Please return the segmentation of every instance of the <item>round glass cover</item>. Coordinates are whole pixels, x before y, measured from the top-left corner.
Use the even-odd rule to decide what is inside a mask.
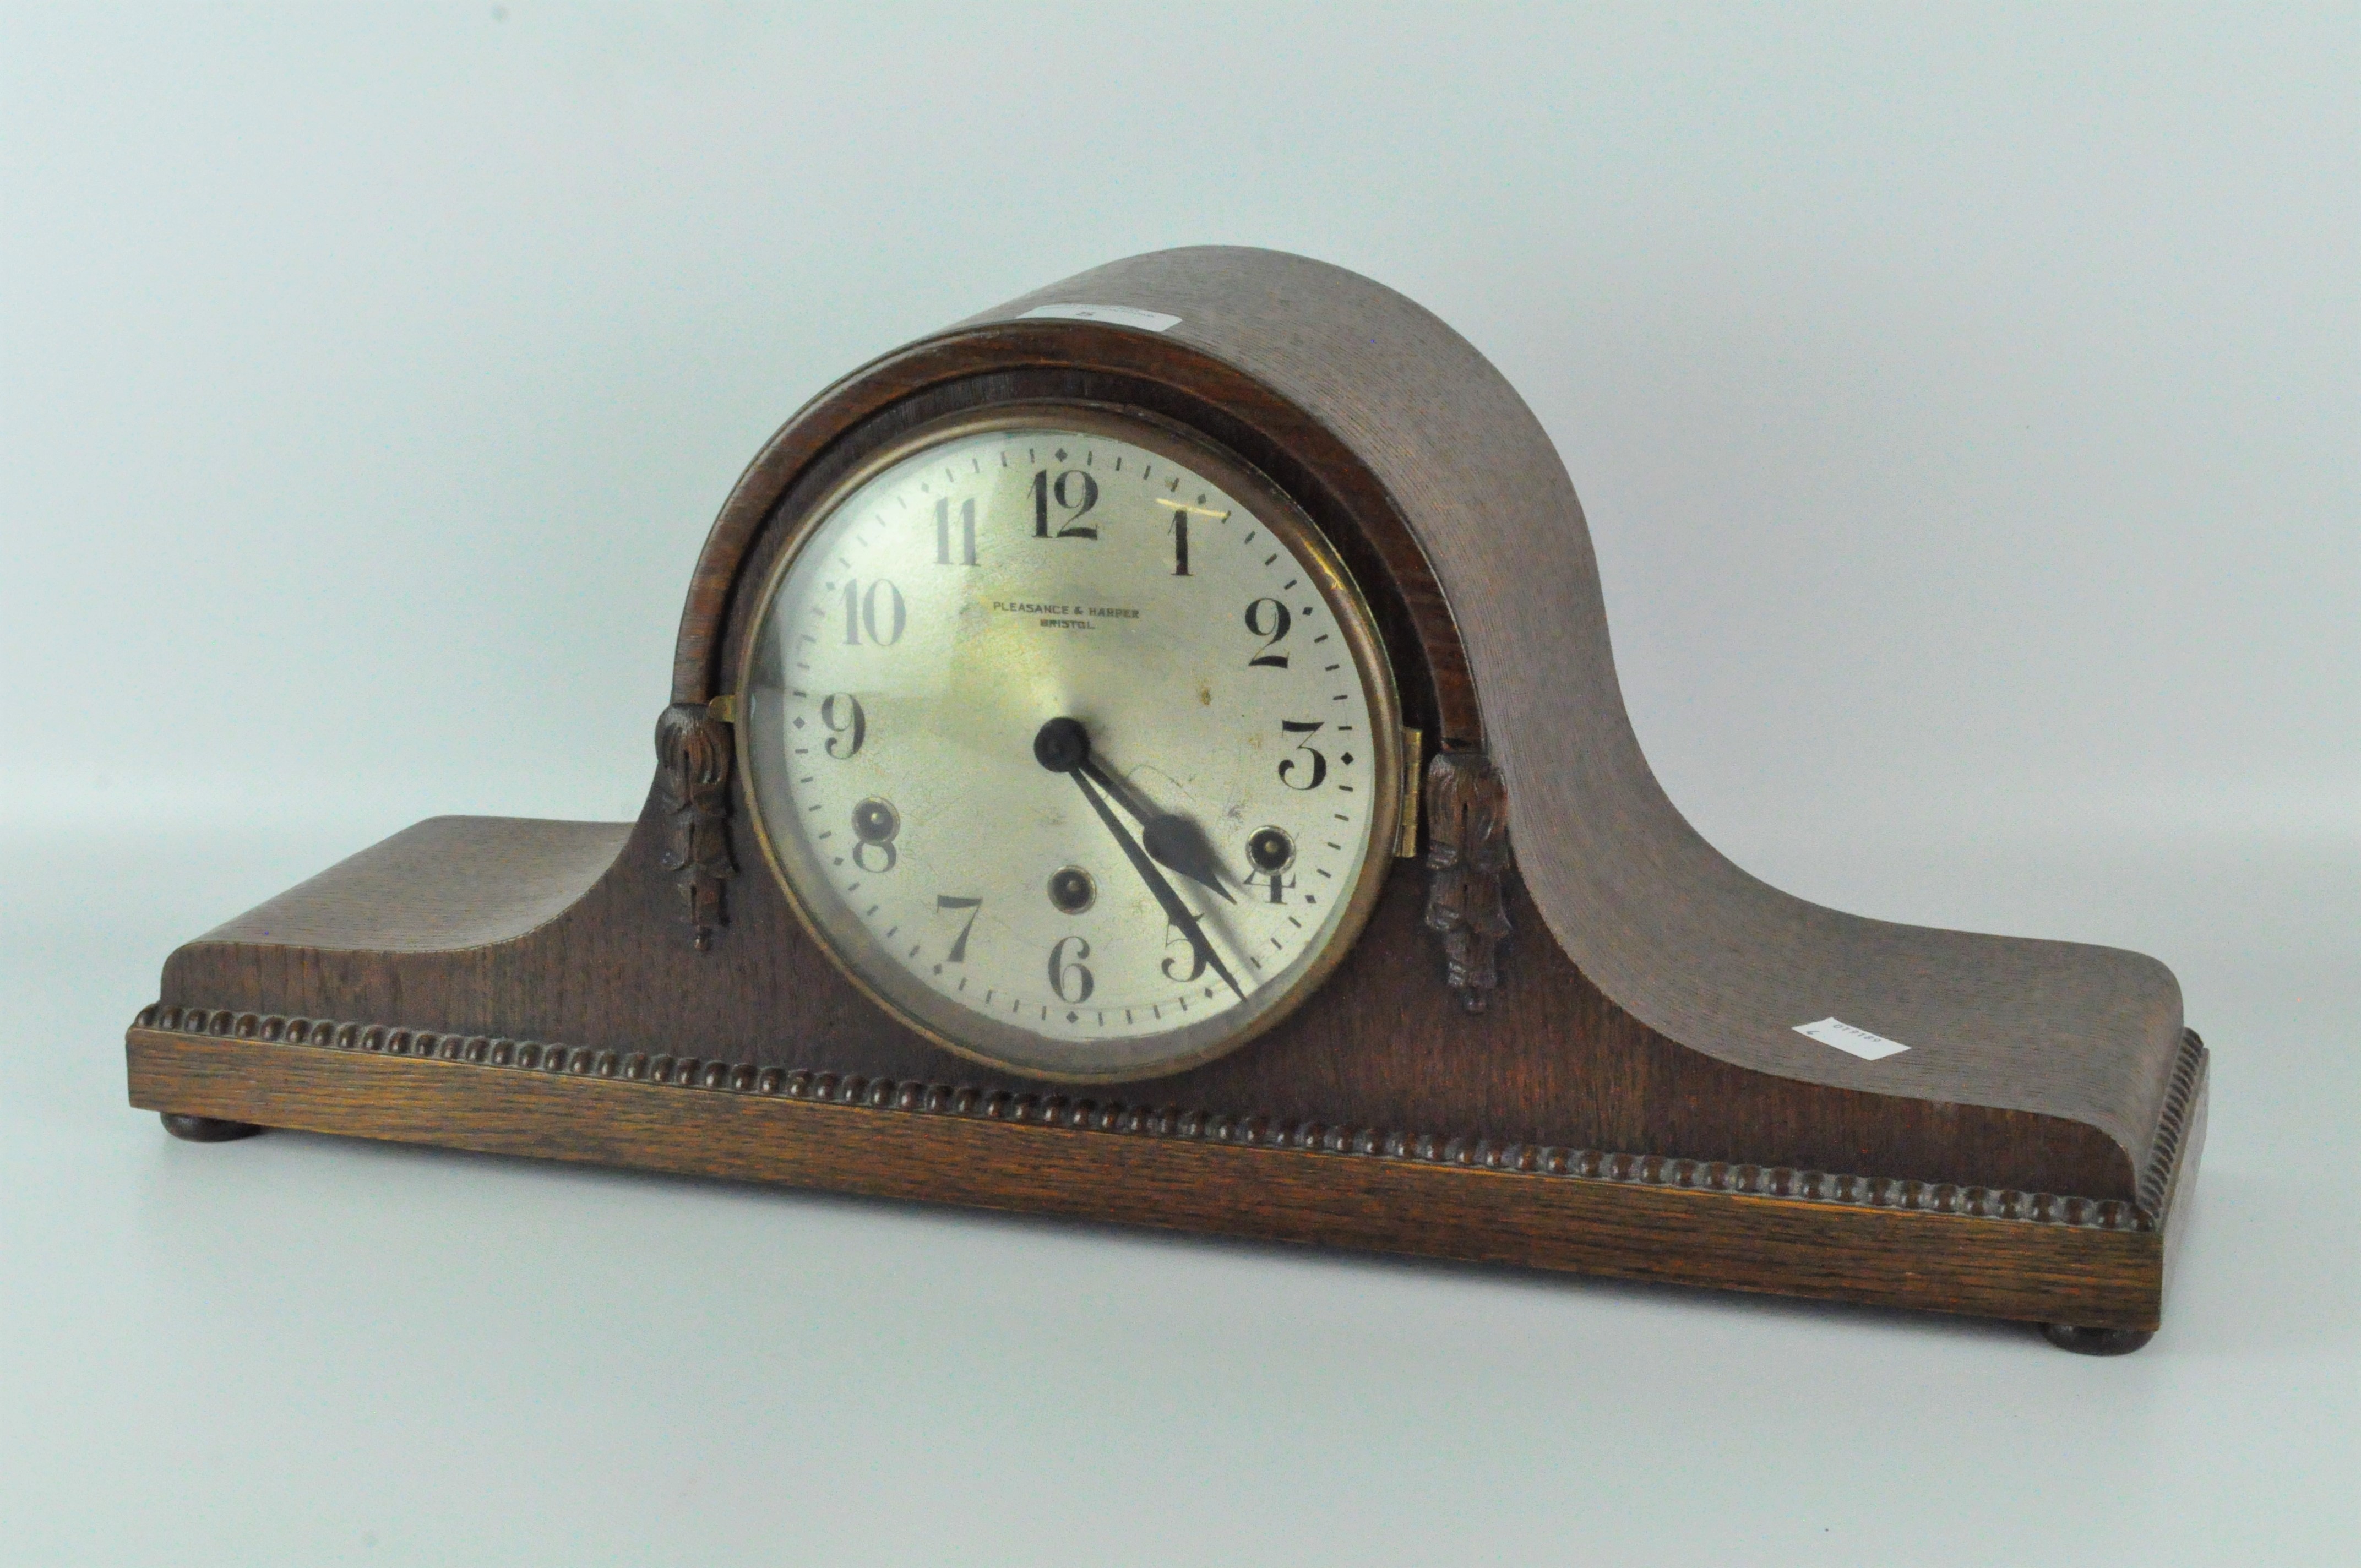
[[[1109,1080],[1168,1072],[1234,1048],[1303,999],[1351,944],[1377,898],[1400,813],[1400,732],[1390,672],[1367,608],[1313,525],[1271,485],[1206,446],[1142,420],[1058,405],[966,417],[900,441],[851,476],[803,518],[765,589],[739,680],[739,743],[763,848],[804,920],[847,973],[891,1011],[950,1049],[1041,1078]]]

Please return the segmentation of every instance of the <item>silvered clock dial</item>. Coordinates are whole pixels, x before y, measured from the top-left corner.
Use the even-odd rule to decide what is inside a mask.
[[[740,684],[740,744],[764,849],[805,922],[842,969],[906,1021],[950,1049],[1039,1077],[1107,1080],[1168,1072],[1235,1048],[1303,1000],[1353,941],[1379,892],[1400,811],[1401,741],[1392,677],[1365,603],[1315,527],[1274,487],[1237,463],[1160,426],[1082,407],[1046,404],[933,425],[881,452],[809,509],[764,587]]]

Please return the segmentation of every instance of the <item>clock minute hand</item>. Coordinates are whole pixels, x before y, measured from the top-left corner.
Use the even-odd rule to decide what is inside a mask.
[[[1226,901],[1235,903],[1235,899],[1223,882],[1220,860],[1200,828],[1191,819],[1176,814],[1154,812],[1145,808],[1129,788],[1108,773],[1094,756],[1086,756],[1078,768],[1140,823],[1145,850],[1153,861],[1209,888]]]
[[[1075,782],[1159,903],[1170,920],[1186,935],[1196,953],[1243,1002],[1246,993],[1207,939],[1197,917],[1188,911],[1176,892],[1126,828],[1082,770],[1072,772]]]
[[[1035,738],[1036,760],[1051,772],[1070,773],[1096,815],[1115,839],[1171,923],[1187,937],[1196,955],[1221,978],[1242,1002],[1245,991],[1213,948],[1199,921],[1117,817],[1087,775],[1088,734],[1079,721],[1063,718],[1049,720]]]

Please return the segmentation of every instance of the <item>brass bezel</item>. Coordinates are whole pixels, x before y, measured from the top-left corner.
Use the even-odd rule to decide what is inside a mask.
[[[822,492],[796,519],[751,605],[728,694],[738,778],[761,853],[805,932],[855,989],[906,1027],[956,1056],[1027,1078],[1049,1082],[1112,1083],[1168,1077],[1231,1053],[1285,1020],[1320,989],[1365,931],[1391,868],[1403,809],[1400,707],[1392,663],[1369,607],[1336,551],[1301,507],[1257,469],[1191,429],[1136,408],[1076,400],[1032,400],[951,414],[917,425],[883,445]],[[751,745],[752,704],[743,699],[777,594],[809,541],[842,501],[880,473],[924,448],[974,434],[1030,427],[1051,428],[1130,442],[1201,473],[1253,511],[1302,562],[1344,634],[1368,696],[1375,758],[1369,840],[1352,892],[1323,946],[1277,999],[1202,1049],[1158,1061],[1146,1069],[1092,1072],[1054,1071],[1008,1058],[953,1036],[883,990],[843,950],[791,877],[765,824]],[[978,1015],[977,1022],[1005,1030],[1011,1027]]]

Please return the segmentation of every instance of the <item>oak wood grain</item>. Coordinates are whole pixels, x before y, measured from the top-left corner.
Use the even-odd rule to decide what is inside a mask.
[[[2163,1239],[2154,1231],[2108,1230],[1463,1167],[1429,1160],[1153,1138],[973,1115],[944,1115],[718,1089],[707,1090],[134,1028],[127,1047],[134,1105],[306,1130],[939,1202],[1691,1285],[2104,1328],[2153,1330],[2158,1321]]]
[[[787,1102],[716,1102],[644,1085],[508,1080],[464,1063],[393,1061],[138,1027],[131,1034],[136,1098],[177,1113],[950,1199],[929,1162],[958,1155],[989,1168],[966,1201],[2013,1316],[2073,1311],[2084,1326],[2148,1328],[2203,1135],[2205,1060],[2162,964],[2116,949],[1905,927],[1829,911],[1767,887],[1711,849],[1670,804],[1642,755],[1620,696],[1593,553],[1572,487],[1541,425],[1480,353],[1411,301],[1335,267],[1270,252],[1202,247],[1130,258],[1052,285],[889,353],[824,390],[766,444],[727,499],[690,576],[649,802],[635,825],[440,818],[418,826],[180,948],[165,965],[160,1003],[212,1018],[339,1018],[359,1028],[564,1041],[577,1053],[696,1058],[724,1076],[794,1072],[1019,1096],[1039,1086],[951,1059],[861,995],[814,945],[752,847],[743,780],[730,776],[719,708],[772,564],[805,510],[870,453],[925,422],[1006,401],[1073,400],[1180,428],[1271,480],[1325,533],[1372,607],[1411,724],[1484,792],[1480,856],[1446,841],[1437,874],[1481,872],[1439,905],[1469,1013],[1426,921],[1427,876],[1395,863],[1368,928],[1312,1002],[1244,1050],[1138,1090],[1194,1114],[1286,1124],[1411,1130],[1459,1146],[1617,1150],[1616,1158],[1830,1172],[1964,1192],[2040,1194],[2139,1216],[2135,1229],[2068,1241],[1965,1214],[1792,1212],[1763,1194],[1532,1185],[1526,1173],[1339,1167],[1316,1153],[1072,1143],[1061,1130],[921,1125]],[[1180,317],[1168,333],[1023,314],[1042,302],[1129,304]],[[1830,1014],[1911,1047],[1862,1062],[1794,1031]]]
[[[746,618],[730,592],[799,502],[883,438],[952,408],[1016,396],[1102,396],[1182,421],[1270,472],[1335,540],[1388,624],[1411,723],[1425,700],[1444,749],[1483,747],[1504,773],[1517,865],[1555,946],[1617,1009],[1683,1048],[1784,1082],[2026,1113],[2094,1128],[2117,1150],[2111,1182],[2131,1183],[2154,1138],[2182,1026],[2179,986],[2161,963],[2117,949],[1909,927],[1853,916],[1795,899],[1748,875],[1704,842],[1665,796],[1641,752],[1620,698],[1591,545],[1572,487],[1545,433],[1496,369],[1452,329],[1402,296],[1339,268],[1276,252],[1199,247],[1132,258],[1051,284],[884,356],[826,391],[774,439],[725,507],[700,560],[675,661],[676,696],[702,699]],[[1027,320],[1024,312],[1045,302],[1128,304],[1180,317],[1163,334],[1089,322]],[[1910,1045],[1906,1054],[1864,1062],[1796,1035],[1794,1025],[1830,1015]]]
[[[1123,303],[1180,316],[1163,339],[1219,359],[1339,435],[1367,466],[1433,566],[1477,680],[1487,749],[1504,773],[1517,861],[1540,916],[1568,958],[1615,1003],[1665,1036],[1739,1067],[1836,1087],[2033,1111],[2098,1126],[2136,1162],[2155,1127],[2183,1023],[2178,983],[2156,959],[2115,949],[1907,927],[1846,915],[1790,896],[1743,872],[1699,837],[1664,795],[1641,751],[1620,696],[1594,554],[1573,487],[1545,432],[1508,382],[1466,339],[1411,301],[1345,269],[1276,252],[1206,247],[1139,256],[1061,280],[971,319],[961,331],[988,331],[1044,302]],[[1912,1046],[1906,1055],[1863,1062],[1795,1035],[1793,1025],[1831,1015]]]
[[[1426,928],[1424,878],[1397,861],[1365,934],[1315,999],[1245,1050],[1155,1083],[1158,1094],[1217,1111],[1436,1130],[1477,1136],[2133,1200],[2138,1175],[2119,1147],[2089,1124],[2013,1110],[1850,1091],[1756,1075],[1664,1039],[1611,1003],[1549,940],[1515,875],[1502,879],[1512,940],[1485,1014],[1470,1017],[1446,982],[1447,962]],[[764,869],[732,879],[730,921],[706,953],[687,942],[673,869],[671,817],[660,790],[608,874],[564,914],[510,937],[427,952],[371,946],[371,921],[412,918],[396,888],[410,879],[433,886],[443,861],[459,853],[517,868],[575,850],[545,823],[447,817],[423,824],[306,885],[306,915],[334,945],[261,938],[243,918],[173,954],[159,997],[172,1005],[338,1018],[896,1078],[939,1075],[954,1059],[875,1007],[818,949]],[[961,1064],[961,1080],[987,1089],[1029,1089],[1028,1080]]]

